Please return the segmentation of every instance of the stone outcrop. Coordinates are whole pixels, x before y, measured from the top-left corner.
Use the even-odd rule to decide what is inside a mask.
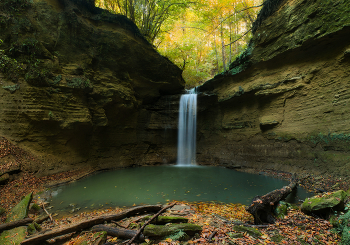
[[[337,211],[344,211],[345,204],[344,206],[344,204],[347,197],[348,196],[346,192],[342,190],[338,191],[308,198],[302,203],[301,207],[301,211],[302,211],[307,214],[314,214],[323,216],[329,216],[332,212]]]
[[[152,45],[144,39],[135,25],[124,16],[110,14],[109,12],[95,7],[90,1],[76,0],[37,0],[33,1],[21,0],[15,2],[5,0],[0,2],[0,64],[0,131],[0,135],[33,155],[33,159],[20,167],[24,170],[38,171],[44,174],[75,168],[107,168],[165,162],[174,157],[175,151],[162,150],[168,147],[160,124],[167,120],[167,115],[158,121],[157,110],[151,108],[161,96],[180,93],[184,85],[180,69],[156,52]],[[7,160],[2,158],[3,163]]]
[[[268,13],[266,5],[262,11],[269,14],[265,19],[260,19],[260,24],[256,28],[247,50],[230,66],[230,70],[217,76],[200,87],[201,95],[198,103],[202,108],[198,120],[197,160],[203,164],[215,164],[227,166],[240,165],[244,167],[272,168],[280,170],[319,174],[330,173],[347,176],[350,172],[350,143],[350,106],[349,74],[350,62],[350,1],[296,0],[281,1],[275,13]]]

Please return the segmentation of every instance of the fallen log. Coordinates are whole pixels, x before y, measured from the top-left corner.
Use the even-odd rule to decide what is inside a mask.
[[[93,233],[94,232],[101,231],[106,231],[108,235],[116,237],[129,239],[133,238],[136,234],[137,232],[136,230],[132,230],[114,227],[112,227],[104,225],[97,225],[92,228]],[[137,241],[143,242],[144,241],[144,237],[141,233]]]
[[[140,236],[141,233],[148,224],[149,224],[163,212],[167,209],[173,207],[176,203],[175,201],[174,203],[167,206],[163,208],[144,224],[135,235],[127,244],[129,245]]]
[[[278,202],[286,198],[292,191],[297,185],[298,181],[295,174],[294,174],[291,182],[288,186],[284,186],[283,188],[275,190],[266,194],[263,196],[257,196],[253,199],[251,204],[246,209],[249,213],[253,215],[254,219],[254,225],[258,225],[266,223],[272,224],[276,222],[273,213],[274,209],[278,206]]]
[[[28,244],[26,245],[38,244],[38,243],[42,244],[43,241],[50,239],[54,237],[63,235],[69,233],[83,230],[99,224],[113,220],[120,220],[125,218],[139,213],[150,212],[157,212],[163,207],[159,205],[146,205],[132,208],[124,211],[120,213],[111,215],[105,215],[94,218],[63,228],[46,232],[41,232],[34,236],[30,237],[22,242],[21,245]]]
[[[5,230],[9,230],[14,228],[28,224],[33,222],[33,219],[31,218],[24,218],[24,219],[16,221],[14,221],[7,223],[0,224],[0,233]]]

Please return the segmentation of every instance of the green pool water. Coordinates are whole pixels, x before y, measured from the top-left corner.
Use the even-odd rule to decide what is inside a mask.
[[[259,195],[263,195],[273,190],[289,184],[289,182],[262,175],[250,174],[220,167],[204,167],[200,166],[188,167],[164,166],[154,166],[152,167],[142,167],[118,170],[99,173],[62,187],[52,190],[50,199],[49,200],[55,211],[67,211],[78,208],[79,210],[92,209],[109,206],[128,206],[144,204],[150,204],[165,203],[174,200],[199,201],[215,201],[227,203],[236,203],[249,204],[254,196]],[[298,188],[296,192],[289,196],[287,201],[294,203],[309,196],[305,190]]]

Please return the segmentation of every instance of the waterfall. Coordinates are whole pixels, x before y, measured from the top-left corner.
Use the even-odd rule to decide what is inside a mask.
[[[196,164],[196,134],[197,112],[197,96],[195,88],[188,91],[188,93],[181,96],[179,108],[179,114],[178,137],[178,142],[177,165],[180,166],[188,166]]]

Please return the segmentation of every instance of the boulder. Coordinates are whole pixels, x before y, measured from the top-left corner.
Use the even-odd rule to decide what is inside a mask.
[[[323,216],[327,216],[330,214],[331,210],[335,211],[339,211],[344,209],[344,202],[347,196],[348,196],[346,192],[342,190],[340,190],[335,192],[322,194],[323,195],[319,195],[309,198],[306,199],[301,206],[301,211],[302,211],[307,214],[314,214]]]

